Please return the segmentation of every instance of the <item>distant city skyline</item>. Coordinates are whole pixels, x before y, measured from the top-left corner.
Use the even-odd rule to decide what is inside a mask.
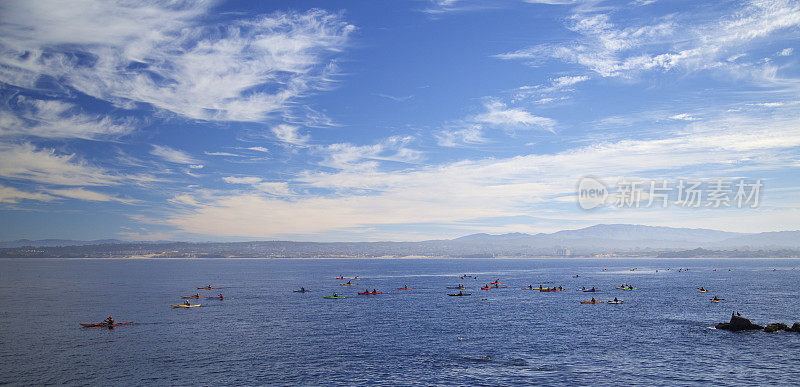
[[[419,0],[389,2],[193,1],[177,2],[84,0],[75,2],[10,0],[0,6],[0,241],[23,239],[236,241],[255,240],[339,241],[411,241],[452,238],[474,233],[549,232],[607,223],[711,229],[749,233],[800,229],[800,52],[800,4],[796,1],[733,1],[706,3],[689,1]],[[658,205],[634,205],[653,197],[630,196],[623,206],[578,205],[578,184],[588,177],[609,185],[622,181],[671,182],[743,182],[760,185],[757,205],[721,206],[699,199],[696,206],[679,206],[679,197],[664,195]]]

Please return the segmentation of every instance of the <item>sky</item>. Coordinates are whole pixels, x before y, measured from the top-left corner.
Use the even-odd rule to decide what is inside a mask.
[[[755,232],[800,230],[800,1],[546,0],[272,1],[6,0],[0,8],[0,240],[31,238],[217,241],[270,240],[341,241],[419,240],[457,237],[473,233],[548,232],[607,223],[623,223]],[[639,205],[614,206],[613,197],[600,207],[587,210],[578,205],[578,186],[584,177],[595,179],[617,196],[621,181],[664,182],[674,189],[663,205],[648,205],[648,193],[636,198]],[[713,182],[725,180],[735,195],[737,181],[760,187],[757,204],[683,206],[674,188],[685,181],[701,182],[708,197]]]

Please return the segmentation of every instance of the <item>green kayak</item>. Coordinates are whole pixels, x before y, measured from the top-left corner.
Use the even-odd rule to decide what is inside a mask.
[[[347,297],[343,296],[325,296],[322,298],[327,299],[343,299]]]

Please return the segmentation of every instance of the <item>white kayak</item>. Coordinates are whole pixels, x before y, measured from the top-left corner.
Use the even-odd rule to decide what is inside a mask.
[[[202,305],[200,304],[193,304],[189,305],[181,304],[179,305],[170,305],[174,308],[188,308],[199,307]]]

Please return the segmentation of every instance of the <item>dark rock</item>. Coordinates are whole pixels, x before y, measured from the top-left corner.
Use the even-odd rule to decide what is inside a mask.
[[[761,326],[756,324],[751,323],[749,319],[734,315],[732,315],[729,323],[721,323],[716,325],[716,329],[735,331],[758,330],[765,329]]]
[[[800,323],[796,323],[798,322],[794,323],[790,329],[791,331],[795,332],[800,333]]]
[[[780,331],[784,331],[789,329],[786,324],[780,323],[775,323],[767,325],[764,329],[764,331],[768,333],[774,333]]]

